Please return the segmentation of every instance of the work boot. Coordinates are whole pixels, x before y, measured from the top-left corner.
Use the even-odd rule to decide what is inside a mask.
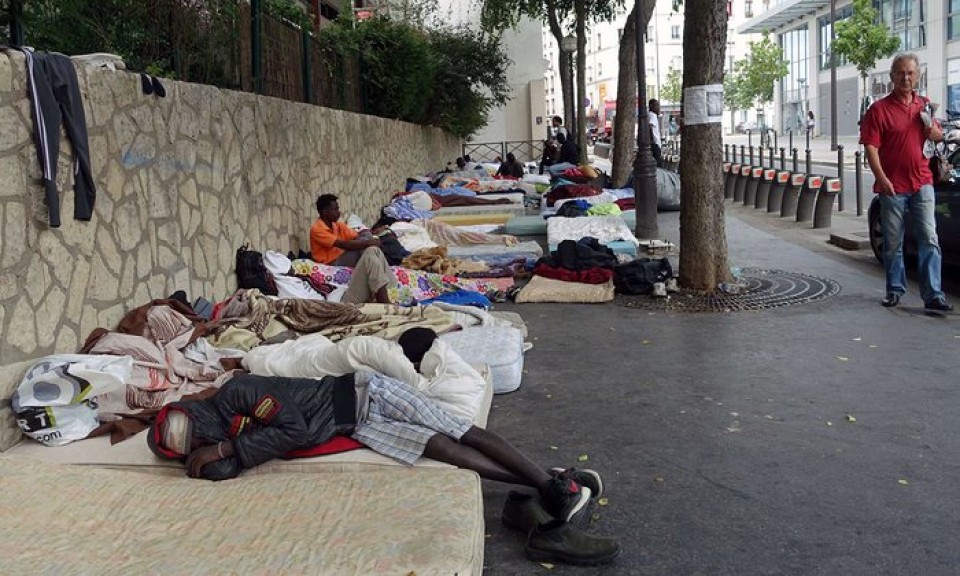
[[[504,526],[508,528],[521,531],[527,534],[537,525],[555,520],[542,506],[537,496],[514,491],[510,491],[502,511],[501,519]]]
[[[560,562],[569,564],[590,566],[608,563],[620,553],[621,547],[615,539],[590,535],[570,524],[558,519],[538,525],[531,530],[525,546],[526,557],[530,560],[538,562]]]
[[[555,518],[568,522],[576,520],[586,509],[590,498],[591,492],[589,488],[580,485],[573,480],[554,475],[548,482],[546,490],[541,494],[544,508]]]

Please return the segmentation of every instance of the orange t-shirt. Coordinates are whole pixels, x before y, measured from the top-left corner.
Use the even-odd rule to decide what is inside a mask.
[[[312,226],[310,232],[310,241],[311,253],[313,260],[319,263],[328,264],[332,263],[344,253],[343,249],[333,246],[337,240],[355,240],[359,234],[343,222],[335,222],[332,228],[318,218]]]

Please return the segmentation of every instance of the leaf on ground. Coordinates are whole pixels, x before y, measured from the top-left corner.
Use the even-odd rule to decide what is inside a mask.
[[[856,337],[851,340],[855,341],[862,341],[862,337]]]
[[[593,513],[591,516],[590,521],[591,524],[598,522],[601,518],[601,515],[597,513]]]
[[[653,478],[654,482],[659,483],[663,483],[666,481],[665,480],[662,475],[658,475]]]
[[[832,421],[827,421],[826,424],[827,426],[831,426],[833,425]]]
[[[547,394],[546,397],[548,399],[552,399],[552,394]]]
[[[846,414],[845,417],[846,421],[852,423],[857,421],[856,417],[855,417],[851,414]]]
[[[645,339],[641,341],[641,344],[644,345],[650,344],[651,341],[649,339]]]
[[[597,502],[599,506],[607,506],[609,502],[607,498],[603,497],[597,500]]]
[[[558,447],[556,446],[550,446],[549,448],[554,451],[558,450]]]
[[[765,415],[765,418],[769,420],[773,420],[774,418],[773,416],[768,414],[769,415]]]
[[[550,570],[554,569],[555,565],[550,563],[542,562],[539,564],[546,569]]]
[[[836,356],[836,359],[840,361],[845,362],[849,360],[849,358],[844,356]]]
[[[877,348],[877,345],[873,344],[869,345],[868,344],[868,348]]]
[[[578,462],[585,462],[589,460],[589,458],[587,454],[582,454],[577,457]]]
[[[903,485],[907,485],[909,484],[908,480],[904,479],[898,479],[898,484]]]
[[[611,331],[615,331],[615,328],[614,327],[610,327],[609,330]]]

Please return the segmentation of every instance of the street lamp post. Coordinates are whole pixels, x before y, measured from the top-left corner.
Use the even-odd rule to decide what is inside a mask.
[[[831,70],[830,81],[831,85],[830,90],[831,120],[831,150],[835,152],[838,148],[837,87],[837,82],[836,59],[833,47],[836,39],[835,31],[836,15],[836,0],[831,0],[830,7],[830,20],[831,24],[830,29],[831,40],[830,55],[830,66]]]
[[[636,20],[635,24],[638,92],[638,133],[637,138],[638,148],[634,164],[634,184],[636,204],[636,217],[635,234],[638,239],[656,239],[659,235],[657,220],[657,198],[656,163],[651,150],[650,128],[647,105],[644,35],[642,16],[645,12],[644,7],[647,0],[635,0]]]

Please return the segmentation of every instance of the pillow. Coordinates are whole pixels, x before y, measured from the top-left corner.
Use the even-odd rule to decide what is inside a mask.
[[[560,303],[595,303],[608,302],[614,300],[614,286],[612,280],[602,284],[586,284],[562,281],[538,276],[533,276],[528,284],[516,295],[515,303],[555,302]]]

